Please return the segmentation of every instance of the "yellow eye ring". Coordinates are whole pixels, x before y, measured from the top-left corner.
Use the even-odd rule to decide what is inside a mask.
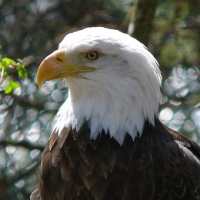
[[[97,60],[99,57],[99,53],[96,51],[91,51],[86,53],[86,58],[89,60],[94,61],[92,60]]]

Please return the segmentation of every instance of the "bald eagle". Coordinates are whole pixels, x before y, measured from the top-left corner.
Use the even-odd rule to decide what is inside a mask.
[[[42,155],[41,164],[40,179],[36,189],[32,193],[31,200],[200,200],[200,146],[178,133],[164,126],[158,118],[158,114],[161,97],[160,87],[161,83],[161,74],[156,60],[143,44],[126,34],[116,30],[100,27],[90,27],[73,33],[67,34],[59,45],[58,49],[45,58],[39,66],[36,77],[37,84],[40,86],[46,81],[63,78],[69,90],[68,97],[59,110],[55,118],[54,126],[48,143]]]

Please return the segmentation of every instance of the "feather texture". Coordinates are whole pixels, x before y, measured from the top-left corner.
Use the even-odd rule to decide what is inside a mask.
[[[76,131],[68,129],[63,130],[63,134],[59,136],[54,132],[43,154],[41,169],[41,177],[39,186],[33,194],[32,200],[130,200],[134,199],[139,200],[200,200],[200,147],[186,138],[165,127],[157,120],[155,127],[146,122],[142,136],[136,138],[134,142],[128,134],[125,139],[124,144],[120,146],[114,139],[102,132],[102,134],[95,140],[89,140],[89,130],[86,123],[80,130],[81,134],[77,135]]]
[[[62,66],[66,71],[65,60],[70,65],[76,66],[78,70],[81,66],[91,67],[96,70],[89,73],[82,73],[78,76],[65,77],[69,90],[68,97],[58,112],[54,126],[53,132],[42,156],[40,182],[38,186],[31,196],[31,200],[150,200],[200,200],[200,147],[186,138],[167,128],[157,119],[161,97],[160,87],[161,79],[161,74],[156,60],[143,44],[126,34],[115,30],[98,27],[88,28],[66,35],[56,52],[64,53]],[[94,50],[100,54],[97,60],[87,60],[83,55]],[[54,51],[43,64],[51,59],[56,62]],[[54,73],[58,73],[54,65],[48,65],[55,68]]]
[[[85,66],[94,67],[96,70],[92,72],[81,74],[81,77],[67,77],[66,82],[69,89],[68,98],[60,108],[56,117],[54,128],[56,131],[61,132],[63,128],[71,127],[79,132],[80,128],[85,121],[89,121],[88,125],[90,129],[90,138],[96,139],[102,131],[106,132],[121,144],[122,144],[127,133],[134,139],[138,133],[142,134],[145,119],[154,124],[154,117],[157,116],[161,99],[160,85],[161,81],[161,75],[157,61],[144,45],[132,37],[126,34],[116,30],[99,27],[91,27],[72,33],[66,35],[59,46],[59,50],[62,49],[66,54],[71,63],[74,63],[79,66]],[[87,52],[93,50],[100,52],[100,57],[96,60],[90,61],[81,57],[80,52]]]

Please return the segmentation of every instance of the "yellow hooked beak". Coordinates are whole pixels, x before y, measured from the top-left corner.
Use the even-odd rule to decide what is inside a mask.
[[[39,87],[46,81],[51,80],[63,78],[66,78],[72,76],[77,76],[83,73],[95,71],[95,68],[91,67],[74,65],[75,64],[70,63],[69,59],[65,53],[64,50],[56,50],[45,58],[41,63],[38,68],[36,78],[36,82]]]

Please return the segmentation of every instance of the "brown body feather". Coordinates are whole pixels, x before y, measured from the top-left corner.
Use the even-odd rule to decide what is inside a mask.
[[[183,136],[165,127],[157,119],[155,127],[146,122],[142,136],[136,138],[134,142],[127,136],[122,147],[106,134],[102,133],[97,140],[89,140],[89,130],[86,125],[82,127],[79,133],[69,129],[65,129],[59,137],[53,133],[43,153],[42,160],[40,182],[37,189],[32,193],[31,200],[134,200],[200,200],[200,147]]]

